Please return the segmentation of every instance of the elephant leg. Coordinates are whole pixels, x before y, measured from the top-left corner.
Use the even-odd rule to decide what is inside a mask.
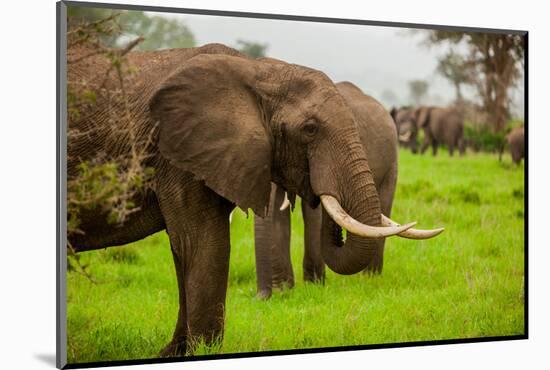
[[[172,356],[185,355],[187,348],[187,316],[186,307],[185,286],[183,276],[184,276],[183,269],[183,264],[178,254],[175,253],[176,248],[171,243],[171,247],[175,268],[179,291],[179,308],[177,321],[172,340],[160,353],[160,357],[168,357]]]
[[[202,224],[203,234],[196,243],[191,242],[185,249],[189,251],[185,253],[185,257],[189,262],[184,264],[184,290],[186,297],[187,324],[188,330],[188,340],[191,350],[198,341],[204,340],[207,345],[216,340],[221,340],[223,335],[225,312],[225,303],[228,280],[230,245],[228,217],[228,213],[223,216]],[[214,232],[219,228],[224,229],[224,232]]]
[[[464,156],[465,152],[465,143],[463,137],[460,137],[458,141],[458,148],[460,156]]]
[[[421,154],[424,154],[427,149],[430,145],[431,140],[428,134],[426,133],[425,133],[422,144],[421,149]]]
[[[282,211],[279,209],[284,200],[285,194],[284,190],[272,183],[270,203],[270,208],[268,214],[265,218],[255,217],[254,233],[256,261],[257,291],[258,298],[270,298],[273,288],[281,288],[285,287],[292,288],[294,285],[294,276],[291,263],[290,250],[290,209],[286,209]]]
[[[291,262],[290,247],[291,229],[290,212],[290,208],[281,211],[280,207],[284,200],[285,196],[285,191],[281,188],[277,186],[275,192],[272,222],[273,238],[272,249],[273,263],[272,267],[273,271],[273,287],[278,289],[287,288],[292,288],[294,285],[294,276]]]
[[[454,143],[451,143],[449,146],[449,153],[450,157],[453,157],[454,151]]]
[[[522,157],[521,156],[520,152],[517,148],[513,147],[511,151],[511,153],[512,159],[514,164],[518,165],[520,162]]]
[[[304,223],[304,254],[303,265],[304,281],[309,282],[319,282],[324,283],[325,277],[325,265],[321,255],[321,246],[320,242],[321,232],[321,217],[322,219],[321,205],[316,209],[312,209],[306,202],[302,202],[302,212]]]
[[[272,291],[272,280],[273,272],[272,268],[271,231],[271,223],[270,216],[269,214],[264,218],[254,215],[254,243],[255,249],[256,271],[257,293],[257,297],[264,299],[271,297]],[[270,213],[272,207],[270,207]]]
[[[384,178],[378,189],[381,209],[381,211],[385,216],[391,217],[391,213],[394,197],[397,181],[397,163],[395,163]],[[377,240],[377,251],[375,257],[363,272],[370,274],[382,272],[383,264],[383,258],[386,239]]]
[[[224,311],[228,277],[230,245],[229,232],[229,214],[233,207],[232,204],[198,182],[188,181],[161,189],[160,205],[165,220],[175,264],[178,282],[180,307],[176,327],[171,341],[161,352],[161,356],[175,356],[193,352],[195,345],[201,341],[209,344],[223,337]]]
[[[418,151],[417,133],[416,132],[411,135],[411,150],[413,154],[416,154]]]
[[[437,140],[433,139],[432,140],[431,144],[432,148],[432,155],[435,156],[437,155],[438,145],[438,144]]]

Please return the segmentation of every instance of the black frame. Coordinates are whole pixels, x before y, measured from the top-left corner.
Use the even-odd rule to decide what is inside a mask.
[[[528,46],[529,32],[525,30],[498,29],[398,22],[390,22],[367,20],[276,14],[181,8],[138,5],[87,2],[62,0],[56,3],[57,30],[56,96],[56,132],[57,136],[56,151],[56,177],[57,181],[56,236],[57,245],[56,252],[56,367],[62,369],[71,369],[131,365],[166,363],[256,357],[365,350],[370,349],[397,348],[455,344],[519,340],[528,339],[529,320],[528,247],[528,211],[529,125],[528,120],[529,106],[528,102],[529,60]],[[243,352],[227,354],[127,360],[121,360],[68,364],[66,360],[66,251],[66,151],[67,145],[66,124],[67,120],[66,105],[66,10],[67,6],[159,12],[198,15],[208,15],[232,17],[346,24],[454,31],[516,34],[524,37],[524,93],[525,107],[524,118],[525,134],[524,183],[524,328],[524,334],[520,335],[421,341],[413,342],[390,343],[305,349],[279,350],[254,352]]]

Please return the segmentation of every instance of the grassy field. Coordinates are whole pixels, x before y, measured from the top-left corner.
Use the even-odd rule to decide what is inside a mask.
[[[255,273],[252,216],[247,219],[241,211],[235,212],[231,229],[232,250],[227,305],[225,338],[221,344],[209,348],[201,347],[198,354],[242,352],[493,336],[524,334],[524,186],[523,163],[520,167],[512,166],[509,154],[501,164],[495,155],[470,153],[464,158],[450,158],[443,150],[438,157],[413,155],[401,149],[399,182],[392,217],[403,222],[419,220],[418,228],[446,226],[446,231],[434,240],[420,241],[392,238],[386,243],[384,270],[381,276],[340,276],[328,270],[325,286],[306,284],[302,280],[303,228],[299,210],[292,215],[292,255],[297,284],[294,289],[277,292],[268,302],[255,299]],[[68,359],[69,363],[154,357],[171,338],[178,311],[176,278],[166,234],[162,232],[132,245],[81,254],[81,260],[98,283],[94,284],[80,274],[68,272]]]

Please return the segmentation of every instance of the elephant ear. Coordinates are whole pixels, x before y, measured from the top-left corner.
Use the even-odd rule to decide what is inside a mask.
[[[397,109],[396,107],[392,107],[392,110],[391,108],[390,114],[392,118],[394,121],[395,123],[396,121]]]
[[[261,64],[245,58],[225,55],[209,55],[201,54],[190,59],[182,66],[168,77],[151,99],[149,106],[152,116],[159,125],[159,151],[173,166],[194,174],[195,178],[204,181],[206,185],[220,195],[234,203],[246,212],[249,207],[260,216],[265,216],[269,203],[270,191],[272,151],[271,138],[262,107],[262,100],[255,85],[257,75],[266,76]]]
[[[427,126],[429,122],[430,118],[430,114],[432,109],[429,107],[421,107],[416,110],[416,119],[417,127],[419,128],[423,128]]]

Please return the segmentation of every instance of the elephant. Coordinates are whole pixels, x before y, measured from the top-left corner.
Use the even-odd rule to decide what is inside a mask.
[[[418,127],[416,123],[416,110],[411,107],[394,108],[391,109],[390,114],[396,126],[398,141],[401,146],[408,148],[415,154],[418,152]]]
[[[501,147],[499,155],[499,160],[501,159],[505,144],[509,145],[512,160],[515,164],[519,164],[525,157],[524,146],[525,148],[525,141],[524,126],[520,127],[517,127],[511,130],[506,136],[503,145]]]
[[[413,153],[417,153],[417,136],[420,129],[424,129],[424,138],[420,150],[422,154],[431,146],[433,155],[436,156],[439,144],[447,145],[450,156],[453,156],[456,147],[462,156],[465,152],[463,114],[457,107],[438,107],[422,106],[415,109],[407,108],[396,110],[392,110],[392,115],[399,131],[399,141],[410,147]]]
[[[354,115],[361,141],[367,156],[372,173],[374,184],[378,193],[382,213],[389,217],[391,213],[397,181],[398,168],[397,131],[391,117],[380,103],[370,96],[363,93],[360,88],[349,81],[336,83],[337,89]],[[293,198],[285,199],[285,190],[273,183],[272,187],[270,212],[266,218],[256,216],[254,229],[257,284],[257,296],[262,299],[270,298],[273,289],[292,288],[294,284],[294,278],[290,255],[290,208]],[[314,208],[303,201],[302,206],[302,215],[304,222],[304,238],[303,279],[307,282],[325,282],[325,268],[321,251],[322,239],[330,239],[330,235],[322,234],[322,212],[321,207]],[[369,262],[363,272],[380,274],[382,270],[385,239],[378,239]],[[430,230],[418,230],[410,228],[406,236],[417,239],[423,239],[438,235],[444,229]]]
[[[444,144],[448,147],[449,155],[453,156],[455,147],[459,150],[460,156],[465,154],[463,114],[459,109],[452,107],[420,107],[417,111],[417,126],[424,129],[424,139],[421,148],[421,153],[425,152],[427,148],[431,145],[433,154],[435,157],[439,145]]]
[[[209,44],[196,48],[128,52],[125,57],[133,72],[122,76],[112,73],[112,60],[77,47],[67,52],[72,61],[89,54],[85,63],[68,64],[68,86],[85,84],[86,88],[97,93],[94,104],[84,105],[79,115],[68,122],[68,129],[84,134],[71,136],[67,146],[67,171],[68,181],[78,176],[80,164],[102,155],[112,159],[127,155],[131,150],[130,140],[143,144],[147,152],[143,164],[154,170],[150,184],[132,200],[138,209],[121,223],[109,223],[101,206],[80,214],[80,232],[68,234],[68,242],[77,253],[127,244],[163,230],[167,232],[174,261],[179,293],[179,311],[172,339],[161,352],[160,356],[178,356],[192,353],[197,340],[209,343],[223,339],[223,334],[230,251],[229,214],[237,206],[246,212],[249,208],[260,217],[268,216],[272,182],[314,208],[323,204],[321,255],[325,264],[338,274],[354,274],[374,264],[380,257],[380,239],[395,235],[406,235],[415,222],[399,225],[384,217],[371,167],[361,141],[354,114],[335,85],[322,71],[284,62],[273,63],[249,58],[236,50],[220,44]],[[103,98],[103,92],[116,89],[121,81],[126,89],[119,100]],[[133,127],[132,136],[118,134],[129,124]],[[341,241],[342,228],[348,231],[346,242]]]

